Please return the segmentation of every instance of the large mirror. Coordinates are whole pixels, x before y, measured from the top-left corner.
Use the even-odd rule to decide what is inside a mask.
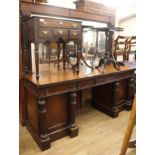
[[[79,48],[80,46],[81,53],[85,62],[90,66],[94,67],[94,64],[97,65],[99,59],[103,57],[104,57],[105,51],[105,47],[106,41],[105,36],[105,32],[99,32],[95,29],[98,28],[103,28],[107,27],[107,24],[105,23],[90,21],[86,21],[78,19],[61,18],[55,17],[50,17],[50,18],[55,19],[61,19],[63,20],[80,22],[81,24],[81,29],[76,30],[72,29],[72,31],[68,30],[68,34],[69,36],[71,32],[76,35],[76,32],[80,32],[80,39],[74,39],[75,35],[73,39],[65,40],[64,39],[65,45],[65,53],[66,67],[76,65]],[[56,66],[58,65],[58,61],[60,61],[60,65],[62,64],[63,60],[63,45],[60,44],[60,47],[58,47],[57,38],[54,42],[53,38],[51,41],[46,40],[44,43],[40,43],[39,46],[39,64],[43,66],[44,65],[49,64],[52,66]],[[34,53],[33,51],[32,54],[32,62],[34,65]],[[41,17],[45,18],[49,18],[48,16],[38,16]],[[82,64],[82,62],[80,59],[80,63]],[[31,15],[33,16],[37,16],[38,15]],[[34,47],[33,46],[33,50],[34,52]],[[65,31],[65,29],[62,30]],[[35,71],[35,69],[32,70]],[[68,66],[66,65],[69,64]]]

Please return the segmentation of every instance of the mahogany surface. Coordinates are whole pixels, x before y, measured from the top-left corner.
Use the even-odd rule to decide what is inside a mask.
[[[122,70],[117,70],[111,65],[107,65],[103,75],[101,68],[99,70],[95,69],[92,73],[92,70],[89,68],[84,66],[80,68],[80,70],[79,74],[73,73],[71,68],[66,68],[65,72],[62,68],[59,70],[58,71],[56,66],[55,68],[52,64],[50,67],[50,69],[48,64],[43,64],[41,65],[40,66],[40,76],[39,80],[36,79],[35,74],[29,75],[26,76],[26,80],[27,79],[32,82],[32,83],[38,87],[41,87],[45,85],[49,85],[58,83],[63,82],[65,82],[66,84],[67,81],[78,80],[90,79],[96,77],[100,77],[105,76],[111,74],[118,74],[127,72],[131,71],[131,72],[135,70],[135,65],[125,66],[121,66],[120,69]]]

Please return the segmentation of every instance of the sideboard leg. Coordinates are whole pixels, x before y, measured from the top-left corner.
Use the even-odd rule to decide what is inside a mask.
[[[121,84],[117,81],[118,82],[114,83],[114,88],[113,101],[112,105],[113,115],[114,118],[118,117],[119,110],[118,109],[117,107],[116,109],[116,104],[117,100],[116,102],[119,90],[119,85]]]
[[[35,59],[36,73],[36,78],[38,81],[39,77],[39,55],[38,48],[38,44],[36,42],[35,47]]]
[[[39,99],[38,102],[38,116],[39,120],[38,118],[39,122],[39,135],[40,139],[39,146],[42,151],[43,151],[50,148],[50,138],[46,132],[46,110],[45,105],[46,103],[44,99]]]
[[[24,62],[23,60],[24,64],[24,75],[28,74],[29,70],[28,65],[28,51],[29,53],[28,48],[28,43],[26,43],[22,46],[24,46],[23,49],[23,58]]]
[[[70,95],[69,111],[69,118],[70,120],[68,133],[70,136],[72,138],[78,135],[78,128],[75,124],[75,119],[76,105],[77,101],[76,100],[76,96],[77,96],[76,92],[71,92]]]
[[[128,110],[128,111],[132,109],[133,97],[135,93],[135,88],[136,90],[135,86],[135,82],[134,77],[133,77],[129,79],[128,87],[127,100],[126,104],[125,105],[125,109]]]

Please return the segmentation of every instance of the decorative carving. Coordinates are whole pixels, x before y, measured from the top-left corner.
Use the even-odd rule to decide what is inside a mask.
[[[119,87],[120,83],[119,82],[115,82],[117,83],[114,83],[114,91],[113,102],[113,106],[116,105],[117,95],[118,97]],[[111,107],[114,109],[115,109],[115,107]]]
[[[135,88],[136,90],[135,83],[135,77],[133,77],[129,79],[128,86],[127,99],[125,106],[126,110],[131,110],[132,109],[132,105],[135,94]]]
[[[134,77],[133,77],[129,79],[128,90],[127,99],[130,103],[133,98],[135,91],[135,81]]]
[[[38,102],[38,108],[39,122],[40,136],[41,139],[45,139],[48,138],[46,132],[46,112],[45,105],[46,103],[44,99],[39,99]]]

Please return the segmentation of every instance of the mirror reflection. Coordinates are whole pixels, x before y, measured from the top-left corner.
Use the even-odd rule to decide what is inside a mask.
[[[80,50],[84,60],[85,62],[86,60],[87,64],[94,68],[94,66],[97,66],[100,58],[104,57],[105,51],[105,47],[106,41],[105,36],[105,32],[100,32],[95,29],[98,28],[102,27],[107,27],[106,23],[95,22],[93,21],[87,21],[75,19],[63,18],[51,17],[52,19],[57,20],[71,21],[71,23],[78,23],[80,25],[79,28],[67,28],[69,29],[63,28],[62,30],[66,32],[69,32],[64,35],[53,34],[53,30],[52,32],[50,37],[45,40],[45,35],[44,38],[44,42],[43,43],[39,43],[39,63],[40,65],[49,64],[53,64],[57,66],[59,66],[59,61],[61,66],[64,60],[65,62],[66,60],[66,65],[69,64],[67,67],[71,68],[70,64],[72,67],[76,65],[79,60],[78,57],[77,59],[78,55],[79,50]],[[58,41],[61,36],[63,40],[65,45],[62,44],[64,43],[60,43],[60,45],[58,48]],[[34,46],[31,58],[32,56],[32,63],[34,63]],[[85,64],[80,57],[80,64]],[[65,46],[65,49],[62,47]],[[49,16],[48,19],[50,20]],[[35,71],[35,69],[32,70]],[[55,28],[52,29],[54,30]]]
[[[82,42],[83,49],[83,53],[82,53],[84,58],[87,63],[93,67],[94,67],[98,66],[100,58],[103,58],[105,56],[106,42],[106,37],[105,32],[97,31],[97,29],[93,28],[84,27],[83,30],[83,44]]]

